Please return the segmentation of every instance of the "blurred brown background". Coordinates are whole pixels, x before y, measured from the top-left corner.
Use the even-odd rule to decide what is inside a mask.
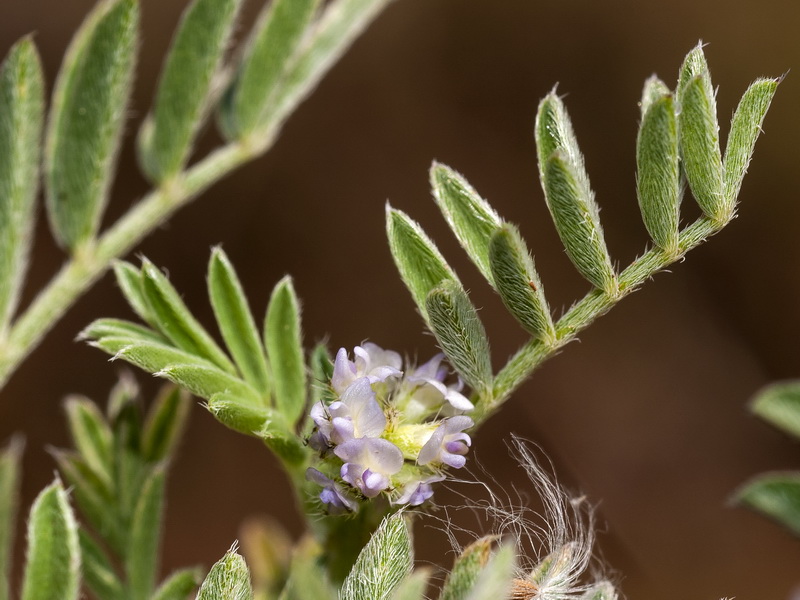
[[[426,170],[433,158],[459,169],[504,217],[519,224],[534,253],[552,306],[559,313],[589,289],[567,261],[546,211],[536,174],[532,126],[538,100],[558,83],[573,119],[599,203],[611,253],[624,267],[648,244],[634,193],[634,152],[641,84],[653,72],[672,83],[684,54],[702,37],[716,85],[723,135],[740,94],[755,76],[784,74],[800,60],[800,4],[787,0],[675,1],[398,0],[378,19],[289,122],[273,151],[216,186],[147,239],[137,250],[165,268],[203,322],[211,326],[204,276],[210,246],[221,242],[236,265],[257,315],[262,315],[272,285],[286,272],[293,274],[304,304],[305,336],[309,344],[328,335],[333,347],[351,347],[365,339],[423,358],[435,351],[392,264],[382,231],[386,199],[420,221],[464,279],[487,326],[498,366],[525,338],[458,247],[430,199]],[[750,476],[768,469],[800,468],[799,446],[748,414],[746,402],[761,385],[778,378],[800,377],[797,342],[800,337],[799,138],[800,81],[792,72],[780,88],[742,190],[740,216],[722,234],[625,301],[542,368],[477,436],[474,455],[499,481],[525,488],[525,479],[503,445],[512,431],[538,442],[553,461],[563,483],[599,503],[600,546],[627,597],[654,600],[736,597],[741,600],[785,599],[800,582],[800,542],[757,515],[725,504],[732,491]],[[230,546],[244,517],[262,512],[280,517],[298,535],[300,526],[284,479],[260,443],[223,429],[198,406],[171,480],[164,560],[166,569],[194,563],[209,565]],[[65,393],[80,392],[102,400],[121,366],[73,338],[79,329],[97,316],[131,316],[108,276],[75,306],[1,393],[0,441],[19,430],[26,434],[24,505],[54,476],[46,446],[68,444],[60,402]],[[0,54],[25,33],[34,31],[51,86],[70,36],[92,5],[92,0],[6,0],[0,4]],[[129,133],[146,114],[169,39],[185,1],[144,0],[141,56]],[[135,165],[129,134],[108,215],[114,219],[148,190]],[[64,259],[41,222],[27,298],[43,285]],[[420,558],[443,562],[444,535],[422,527],[417,535],[429,541]],[[261,5],[253,0],[246,4],[241,38]],[[157,389],[153,379],[137,373],[146,391]],[[217,139],[210,131],[199,148],[204,153]],[[687,197],[685,215],[697,212]]]

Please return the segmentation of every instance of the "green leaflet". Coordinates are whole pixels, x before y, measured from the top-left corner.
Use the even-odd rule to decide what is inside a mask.
[[[238,398],[240,402],[247,403],[256,406],[261,406],[261,398],[252,388],[239,379],[226,374],[213,367],[190,364],[173,364],[165,367],[153,374],[167,379],[186,388],[190,392],[207,400],[220,393],[228,393]]]
[[[195,0],[184,12],[164,64],[152,112],[144,122],[139,137],[139,157],[143,169],[152,180],[160,182],[171,179],[184,167],[189,157],[194,139],[207,113],[214,77],[220,68],[241,0]]]
[[[646,85],[642,101],[643,113],[637,139],[637,193],[644,224],[656,245],[665,250],[674,253],[678,251],[678,242],[681,190],[677,120],[673,98],[668,94],[656,97],[665,84],[651,78]]]
[[[83,340],[98,340],[104,338],[127,338],[133,341],[146,342],[167,345],[170,343],[164,336],[148,328],[135,323],[119,319],[106,318],[96,320],[90,324],[78,335],[78,339]]]
[[[257,405],[248,402],[244,402],[238,397],[226,392],[220,392],[212,395],[207,404],[208,409],[216,419],[226,426],[245,435],[257,435],[267,421],[273,413],[272,409],[265,406]]]
[[[735,494],[734,500],[752,508],[771,518],[789,529],[796,535],[800,536],[800,473],[767,473],[756,478],[747,484]]]
[[[300,549],[294,553],[291,563],[288,580],[278,600],[337,600],[338,596],[330,582],[327,572],[320,563],[318,555],[308,555]]]
[[[113,488],[109,488],[102,480],[86,463],[77,453],[61,450],[51,450],[52,454],[62,475],[73,490],[76,505],[80,510],[88,524],[100,535],[107,540],[110,546],[115,550],[123,548],[126,535],[125,527],[115,510]]]
[[[751,405],[751,410],[761,418],[796,438],[800,439],[800,381],[788,381],[773,384],[760,390]]]
[[[413,565],[413,550],[408,523],[404,514],[396,513],[384,518],[380,525],[359,555],[352,569],[345,579],[339,595],[340,600],[390,600],[396,588],[411,572]]]
[[[489,257],[489,245],[492,234],[503,224],[502,220],[486,201],[482,199],[463,177],[445,165],[434,163],[430,171],[430,180],[436,202],[463,248],[490,284],[495,285]]]
[[[212,567],[202,584],[196,600],[253,600],[253,595],[248,568],[243,558],[232,549]]]
[[[16,308],[27,268],[28,257],[32,243],[36,199],[39,182],[39,169],[44,103],[44,87],[40,61],[33,40],[25,38],[12,47],[0,68],[0,337],[4,331]]]
[[[264,348],[242,287],[231,263],[221,248],[215,248],[212,252],[208,270],[208,289],[214,313],[224,340],[245,380],[266,398],[270,397],[271,383]]]
[[[492,371],[489,345],[486,333],[475,308],[470,301],[465,291],[454,281],[446,281],[431,291],[426,300],[426,306],[430,321],[430,327],[443,351],[454,368],[473,390],[485,398],[489,397],[492,387]]]
[[[19,501],[20,475],[20,464],[24,443],[21,437],[14,436],[6,447],[0,450],[0,600],[8,600],[10,596],[9,582],[16,516]]]
[[[144,260],[142,267],[142,288],[150,310],[157,321],[158,329],[178,347],[190,354],[206,359],[228,373],[235,374],[236,369],[222,350],[194,317],[164,274],[149,261]]]
[[[92,590],[96,597],[106,600],[125,600],[125,591],[122,583],[110,562],[99,545],[82,527],[79,531],[79,537],[82,561],[82,572],[86,585]]]
[[[28,525],[28,550],[21,599],[26,600],[77,600],[80,586],[80,566],[81,560],[77,527],[67,495],[60,481],[57,480],[39,494],[31,509]]]
[[[281,81],[298,49],[310,22],[321,0],[274,0],[265,6],[249,39],[240,65],[221,105],[219,122],[226,137],[230,139],[243,139],[265,125],[275,107],[275,95],[281,86]]]
[[[51,226],[57,240],[72,251],[95,236],[105,207],[122,131],[136,54],[139,8],[136,0],[103,0],[94,8],[74,38],[66,55],[56,85],[51,108],[45,153],[46,197]]]
[[[723,196],[722,180],[723,176],[715,98],[707,63],[700,42],[686,57],[680,69],[676,94],[679,111],[678,120],[682,166],[694,197],[705,214],[713,219],[723,220],[730,215],[725,212],[733,206],[728,207]]]
[[[307,390],[305,364],[302,346],[302,335],[299,303],[295,293],[291,278],[287,276],[280,281],[273,290],[267,311],[264,329],[264,341],[274,380],[274,393],[275,407],[283,416],[287,424],[292,428],[305,412]]]
[[[741,99],[734,114],[727,142],[724,160],[724,179],[725,191],[724,196],[726,205],[732,210],[735,205],[743,179],[752,156],[756,141],[760,133],[762,124],[781,79],[759,79],[750,85]]]
[[[73,443],[87,465],[104,483],[109,489],[112,484],[112,433],[103,416],[95,404],[85,397],[73,396],[66,399],[65,406],[69,428]]]
[[[671,91],[666,84],[654,75],[645,81],[642,96],[640,103],[641,116],[644,117],[653,103],[660,100],[665,96],[670,95]]]
[[[169,576],[159,587],[153,596],[153,600],[189,600],[191,594],[200,584],[202,580],[202,574],[198,568],[192,568],[178,571]]]
[[[143,290],[143,284],[142,271],[126,261],[115,261],[113,267],[116,281],[124,297],[135,313],[144,321],[156,330],[158,328],[157,321],[151,311]]]
[[[387,235],[391,252],[402,279],[412,296],[423,318],[428,322],[429,320],[426,304],[427,295],[437,286],[445,281],[459,282],[457,277],[435,246],[418,224],[401,211],[393,209],[387,203],[386,214]]]
[[[496,540],[493,536],[479,539],[466,548],[456,560],[452,569],[448,574],[440,593],[439,600],[465,600],[477,581],[481,573],[491,558],[492,548]]]
[[[190,412],[191,402],[188,394],[176,386],[165,386],[153,404],[145,421],[142,434],[141,449],[144,460],[151,463],[157,463],[171,458],[186,426]]]
[[[559,236],[571,260],[581,274],[591,283],[612,296],[617,292],[618,286],[616,275],[606,247],[599,218],[599,209],[594,198],[569,117],[562,101],[552,92],[540,102],[535,127],[540,176],[547,203]]]
[[[495,287],[507,309],[529,333],[549,344],[555,341],[556,335],[549,307],[544,294],[543,287],[531,256],[525,243],[514,225],[506,224],[492,235],[489,246],[489,259]]]
[[[512,543],[506,543],[500,547],[484,569],[482,570],[469,594],[465,596],[465,600],[495,600],[508,597],[508,593],[511,587],[516,565],[516,546]]]
[[[310,453],[309,447],[303,441],[286,422],[282,413],[269,411],[260,430],[255,434],[289,467],[298,467],[306,463]]]
[[[125,559],[125,567],[131,600],[149,600],[154,591],[159,553],[159,545],[163,504],[164,500],[165,470],[164,466],[156,466],[150,473],[141,489],[131,522],[128,546]]]

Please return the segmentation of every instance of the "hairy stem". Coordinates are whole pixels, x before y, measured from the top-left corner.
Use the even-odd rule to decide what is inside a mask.
[[[2,388],[18,366],[38,345],[47,333],[65,313],[108,269],[113,261],[125,255],[147,235],[180,208],[238,167],[264,153],[272,146],[283,123],[361,32],[391,0],[339,0],[328,8],[292,65],[276,103],[276,110],[258,135],[223,146],[171,181],[150,193],[132,208],[101,236],[75,253],[16,321],[0,345],[0,388]]]
[[[653,248],[644,253],[619,275],[619,291],[612,295],[595,288],[567,311],[556,324],[556,339],[549,344],[537,339],[530,340],[512,357],[495,378],[491,402],[479,402],[471,415],[478,425],[493,414],[530,375],[538,366],[568,343],[574,340],[579,333],[623,298],[630,294],[656,273],[682,258],[688,252],[722,229],[729,220],[720,221],[702,217],[684,229],[680,234],[677,252],[668,252],[659,248]]]

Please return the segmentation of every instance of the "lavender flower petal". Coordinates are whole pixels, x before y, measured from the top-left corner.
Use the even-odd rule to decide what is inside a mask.
[[[332,480],[316,469],[312,468],[308,468],[306,472],[306,479],[323,487],[319,495],[321,501],[325,504],[329,506],[329,510],[332,514],[336,514],[347,511],[356,511],[358,507],[356,501],[345,493],[339,484]]]
[[[345,462],[341,469],[342,479],[351,484],[368,497],[373,497],[388,487],[390,483],[389,478],[400,470],[403,464],[403,457],[401,452],[395,445],[388,441],[380,438],[359,438],[346,441],[335,448],[334,453]]]
[[[405,485],[400,496],[391,503],[397,505],[407,504],[411,506],[419,506],[431,497],[433,493],[432,483],[440,482],[446,478],[442,475],[435,475],[424,479],[411,481]]]
[[[418,464],[423,465],[440,462],[455,468],[461,468],[467,463],[463,455],[466,454],[471,443],[471,438],[463,430],[473,426],[473,421],[467,416],[457,416],[443,420],[420,451],[417,461]]]

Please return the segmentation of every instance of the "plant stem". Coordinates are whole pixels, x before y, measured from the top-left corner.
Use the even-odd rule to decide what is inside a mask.
[[[538,366],[568,343],[574,340],[579,333],[623,298],[630,294],[655,274],[680,259],[689,251],[702,243],[709,237],[717,233],[729,222],[730,218],[721,221],[702,217],[679,233],[678,252],[669,252],[656,247],[647,251],[619,275],[619,291],[611,296],[600,289],[594,289],[567,311],[556,324],[556,338],[550,345],[538,339],[531,339],[513,356],[497,375],[494,382],[491,402],[478,402],[475,411],[471,414],[477,425],[489,418],[531,374]]]
[[[316,25],[312,34],[287,73],[273,113],[256,136],[244,140],[234,141],[216,150],[170,182],[151,192],[131,209],[100,237],[76,252],[38,295],[32,303],[14,323],[4,340],[0,341],[0,389],[18,366],[38,345],[46,334],[74,303],[82,295],[104,274],[114,260],[125,255],[148,234],[177,210],[241,165],[266,152],[273,144],[282,125],[361,32],[391,0],[338,0],[329,7]]]

